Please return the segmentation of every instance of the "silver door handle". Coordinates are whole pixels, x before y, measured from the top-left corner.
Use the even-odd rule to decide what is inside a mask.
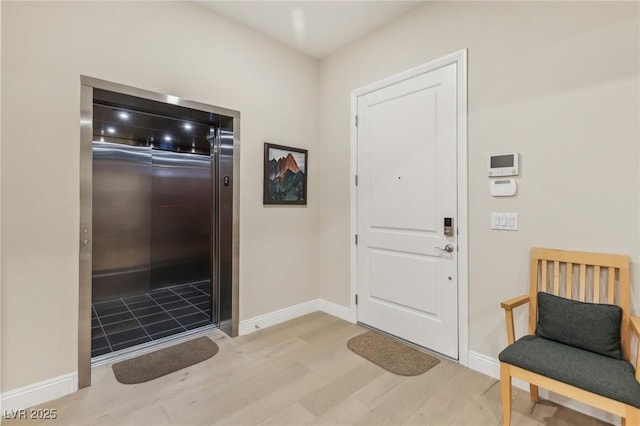
[[[450,253],[454,251],[454,246],[451,244],[446,244],[444,248],[438,247],[434,247],[437,249]]]

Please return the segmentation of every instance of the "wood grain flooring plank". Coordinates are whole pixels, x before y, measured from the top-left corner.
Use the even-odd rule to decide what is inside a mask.
[[[384,370],[373,364],[365,362],[315,392],[300,400],[300,404],[316,416],[319,416],[332,407],[349,396],[355,391],[361,388],[375,378],[383,374]]]
[[[299,401],[329,386],[337,380],[342,378],[363,364],[362,360],[351,358],[345,358],[335,365],[335,368],[329,371],[325,370],[310,370],[296,380],[272,391],[247,405],[216,423],[223,425],[258,424],[289,406],[300,405]]]
[[[351,425],[356,423],[368,411],[368,407],[359,401],[349,398],[338,402],[332,406],[320,416],[308,423],[307,426],[328,426]]]
[[[315,419],[315,416],[303,407],[299,403],[295,403],[278,412],[272,416],[258,424],[262,426],[297,426],[307,424],[311,422]]]
[[[436,395],[441,385],[459,372],[459,366],[449,361],[442,361],[441,363],[421,375],[407,378],[402,384],[389,392],[387,397],[382,400],[365,415],[357,424],[364,425],[393,425],[404,424],[406,420],[413,416],[426,401]]]

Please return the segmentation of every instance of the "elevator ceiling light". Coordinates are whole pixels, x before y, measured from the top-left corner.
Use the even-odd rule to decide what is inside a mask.
[[[120,119],[124,120],[128,120],[129,118],[129,114],[126,112],[121,111],[118,115]]]
[[[170,135],[165,135],[164,138],[165,141],[170,142],[172,139]]]
[[[190,130],[194,127],[189,123],[184,123],[183,127],[184,127],[185,130]]]
[[[115,128],[113,127],[108,127],[107,130],[108,133],[113,134],[116,132]]]

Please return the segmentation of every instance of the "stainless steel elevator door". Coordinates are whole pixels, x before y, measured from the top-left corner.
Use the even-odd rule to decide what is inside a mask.
[[[132,146],[116,143],[93,141],[93,148],[93,293],[92,297],[95,302],[118,296],[124,296],[148,290],[150,275],[150,255],[151,231],[150,220],[152,178],[151,171],[151,151],[149,147]]]
[[[212,162],[210,156],[187,153],[179,153],[153,149],[152,154],[151,236],[150,253],[151,274],[150,281],[151,289],[172,285],[205,281],[211,281],[212,273],[213,192],[212,173]]]

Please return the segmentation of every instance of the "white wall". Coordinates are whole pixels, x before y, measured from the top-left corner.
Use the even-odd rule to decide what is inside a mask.
[[[320,229],[320,297],[349,307],[350,251],[349,206],[350,92],[357,88],[464,48],[468,48],[469,254],[470,349],[494,358],[506,344],[504,317],[498,302],[527,292],[529,247],[534,246],[630,254],[634,288],[638,286],[640,200],[639,161],[640,157],[639,104],[640,21],[638,3],[590,2],[430,2],[321,61],[318,153],[323,180],[319,199]],[[520,151],[522,161],[518,197],[500,200],[489,195],[486,160],[490,153]],[[489,230],[490,211],[518,211],[520,230],[515,232]],[[636,313],[640,307],[640,291],[634,290]]]
[[[80,74],[241,111],[240,320],[318,298],[317,247],[318,161],[317,152],[317,61],[293,51],[194,4],[182,2],[2,2],[2,155],[1,159],[2,227],[2,391],[10,390],[77,370],[79,170],[79,102]],[[309,206],[294,208],[263,208],[262,203],[262,145],[266,141],[310,149]]]

